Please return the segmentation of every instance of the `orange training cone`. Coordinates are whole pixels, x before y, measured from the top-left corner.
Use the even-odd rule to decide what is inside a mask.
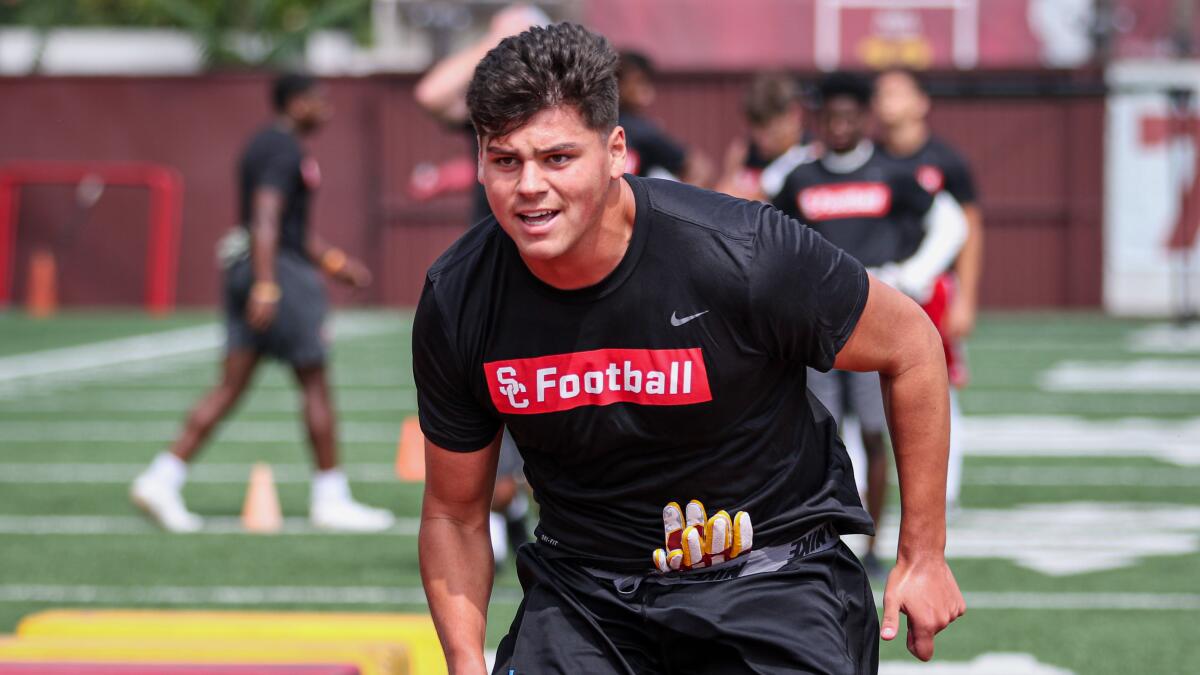
[[[401,481],[410,482],[421,482],[425,480],[424,448],[424,437],[421,431],[418,418],[413,415],[404,420],[397,449],[396,466],[396,474]]]
[[[245,530],[256,533],[276,533],[280,531],[283,523],[281,509],[270,465],[259,462],[252,467],[249,484],[242,515],[242,522]]]
[[[38,249],[31,254],[28,271],[26,292],[27,296],[26,303],[27,312],[32,316],[39,318],[47,317],[54,314],[57,308],[56,263],[54,255],[51,251],[44,249]]]

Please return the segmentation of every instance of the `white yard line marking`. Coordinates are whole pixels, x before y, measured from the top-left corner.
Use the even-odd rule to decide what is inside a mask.
[[[220,345],[221,331],[215,323],[201,326],[153,333],[64,348],[54,349],[0,358],[0,382],[82,371],[154,360],[212,350]]]
[[[1041,373],[1038,380],[1042,390],[1060,392],[1154,392],[1187,394],[1200,393],[1200,360],[1180,360],[1143,359],[1131,361],[1064,361]],[[1193,401],[1195,411],[1200,411],[1200,403]]]
[[[211,605],[300,604],[362,604],[369,605],[426,604],[423,590],[418,586],[117,586],[8,583],[0,586],[0,602],[95,603]],[[1200,611],[1200,594],[1158,593],[1056,593],[969,592],[964,595],[971,610],[1002,609],[1063,610],[1093,609],[1098,610],[1181,611]],[[522,598],[519,589],[499,587],[492,592],[493,601],[516,603]],[[882,596],[877,594],[876,603],[881,602]]]
[[[960,662],[940,660],[930,663],[915,663],[911,661],[880,661],[878,675],[1074,675],[1073,671],[1040,662],[1033,655],[1022,653],[985,653],[968,662]]]
[[[181,421],[118,421],[96,420],[92,421],[66,421],[53,423],[24,421],[0,421],[0,442],[33,444],[50,443],[127,442],[170,442],[180,430]],[[216,442],[253,443],[304,443],[302,425],[297,421],[284,422],[237,420],[216,431]],[[339,440],[344,443],[396,443],[399,438],[401,419],[394,422],[367,422],[345,421],[339,427]]]
[[[131,482],[146,467],[147,463],[0,463],[0,484],[123,484]],[[194,484],[246,484],[249,479],[250,465],[233,463],[201,463],[189,470],[188,482]],[[394,465],[381,463],[355,463],[342,467],[350,479],[357,483],[395,484],[397,480]],[[308,464],[289,464],[272,464],[272,471],[275,482],[281,484],[309,484],[313,470]]]
[[[1176,504],[1063,502],[1039,504],[1026,504],[1004,509],[961,509],[948,522],[946,556],[950,559],[1002,559],[1049,576],[1063,576],[1135,566],[1148,557],[1187,555],[1200,551],[1200,506]],[[882,554],[894,556],[898,534],[897,519],[893,516],[885,519],[877,540]]]
[[[221,327],[215,323],[200,326],[152,333],[57,349],[0,357],[0,398],[27,395],[32,390],[55,389],[98,379],[124,379],[179,367],[209,355],[220,347],[224,338]],[[392,318],[356,313],[336,315],[333,320],[333,331],[338,337],[353,338],[391,332],[407,332],[406,323],[398,317]]]
[[[62,415],[83,415],[104,412],[161,412],[181,415],[198,401],[202,393],[194,387],[180,388],[173,390],[115,390],[75,394],[58,394],[51,396],[33,396],[0,403],[0,413],[56,413]],[[398,412],[415,410],[416,402],[415,389],[399,388],[387,391],[364,391],[335,385],[333,394],[336,407],[342,411],[365,412]],[[266,389],[255,385],[248,391],[239,409],[252,412],[299,412],[300,400],[294,386],[289,385]]]
[[[0,515],[0,535],[48,535],[91,536],[163,534],[161,530],[144,518],[136,516],[32,516]],[[210,517],[204,519],[204,527],[197,535],[250,535],[244,529],[238,517]],[[284,518],[284,524],[280,534],[298,536],[348,536],[344,533],[329,532],[312,527],[307,518],[297,517]],[[410,537],[417,535],[419,528],[419,520],[415,518],[399,518],[394,526],[384,533],[373,533],[369,536],[393,535]]]
[[[210,587],[158,586],[131,587],[111,586],[34,584],[28,585],[0,584],[0,602],[18,602],[136,604],[198,605],[257,605],[261,604],[342,605],[424,605],[427,600],[420,586],[393,586],[321,587],[299,586],[214,586]],[[520,601],[519,591],[500,588],[493,591],[493,598],[515,603]]]
[[[1132,352],[1149,353],[1200,353],[1200,324],[1194,323],[1188,326],[1181,326],[1174,324],[1158,324],[1132,332],[1127,339],[1127,349]]]
[[[1035,415],[969,416],[964,419],[964,447],[970,456],[1039,456],[1072,457],[1104,456],[1119,457],[1151,457],[1182,465],[1200,465],[1200,418],[1173,420],[1134,417],[1111,420],[1091,420],[1070,416]]]
[[[1003,486],[1174,487],[1200,487],[1200,472],[1156,467],[1042,467],[1034,465],[967,468],[963,481],[969,485]],[[146,467],[146,463],[92,463],[86,462],[54,463],[0,462],[0,484],[121,484],[130,482]],[[243,484],[248,481],[250,464],[200,462],[189,471],[188,482],[198,484]],[[394,484],[396,480],[393,465],[386,463],[354,463],[343,467],[351,480],[358,483]],[[275,481],[281,484],[308,484],[312,471],[309,465],[297,463],[272,464]]]

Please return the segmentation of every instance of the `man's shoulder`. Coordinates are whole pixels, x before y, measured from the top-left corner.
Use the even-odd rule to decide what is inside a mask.
[[[951,144],[940,137],[936,136],[931,136],[926,147],[926,152],[932,162],[942,166],[960,166],[965,167],[967,163],[963,155]]]
[[[302,153],[301,146],[294,136],[281,129],[276,125],[272,124],[263,127],[254,132],[245,145],[245,155],[250,156],[272,156],[285,154],[299,157]]]
[[[682,231],[706,236],[713,235],[735,240],[752,240],[764,209],[772,208],[763,203],[750,201],[676,181],[651,178],[633,178],[626,176],[627,180],[637,181],[645,191],[652,218],[657,222],[665,222],[682,226]]]
[[[427,276],[436,283],[440,280],[472,275],[481,261],[494,251],[499,242],[500,227],[494,216],[488,216],[472,226],[443,252],[428,269]]]

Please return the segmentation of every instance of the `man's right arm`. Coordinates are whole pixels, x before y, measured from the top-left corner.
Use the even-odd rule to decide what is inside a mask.
[[[425,445],[426,479],[419,538],[419,556],[422,579],[430,610],[443,648],[450,673],[454,675],[486,673],[483,651],[487,608],[492,587],[494,563],[489,536],[489,509],[494,483],[500,439],[499,435],[481,451],[465,453],[446,450],[427,440]]]
[[[247,303],[246,312],[247,321],[253,329],[260,332],[266,330],[274,319],[281,293],[275,278],[275,260],[280,234],[280,223],[284,206],[284,195],[277,187],[263,186],[254,191],[252,207],[252,220],[250,224],[252,265],[254,280]]]
[[[539,10],[529,5],[517,4],[500,11],[493,18],[486,34],[473,44],[435,64],[418,82],[414,94],[419,105],[439,119],[452,124],[459,124],[468,120],[468,113],[465,97],[476,66],[483,57],[504,38],[522,32],[532,26],[548,23],[548,18]]]

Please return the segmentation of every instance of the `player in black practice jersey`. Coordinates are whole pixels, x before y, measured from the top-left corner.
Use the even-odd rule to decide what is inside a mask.
[[[899,559],[886,591],[882,637],[896,637],[901,610],[909,614],[909,649],[924,660],[932,656],[934,635],[964,610],[962,597],[944,560],[944,472],[947,437],[947,382],[937,334],[917,305],[868,275],[858,262],[775,208],[676,183],[625,175],[626,141],[617,119],[616,56],[606,40],[575,24],[557,24],[505,39],[480,62],[467,95],[484,154],[481,175],[495,217],[474,226],[431,266],[414,322],[413,357],[427,469],[419,547],[424,588],[452,673],[483,673],[485,616],[493,576],[486,520],[502,425],[519,446],[541,512],[535,540],[517,553],[524,600],[496,656],[495,673],[873,673],[877,666],[877,618],[865,572],[837,535],[872,530],[857,497],[847,460],[827,413],[807,395],[806,367],[882,371],[887,387],[903,498]],[[681,503],[691,497],[720,509],[701,536],[689,525],[682,562],[655,554]]]
[[[655,73],[651,60],[641,52],[628,51],[621,53],[618,72],[620,99],[619,123],[626,129],[628,148],[626,171],[635,175],[675,179],[698,185],[706,185],[711,179],[712,169],[710,160],[698,149],[686,147],[670,136],[645,115],[657,95],[653,82]]]
[[[364,505],[352,499],[346,475],[339,469],[334,416],[326,373],[326,346],[322,334],[327,302],[319,268],[338,282],[361,288],[369,284],[372,276],[362,263],[330,245],[309,228],[309,205],[322,177],[315,159],[306,153],[300,141],[323,126],[330,112],[322,87],[309,76],[291,74],[278,77],[272,93],[277,118],[253,137],[243,152],[238,170],[240,225],[222,243],[227,340],[222,379],[195,407],[169,452],[161,453],[131,487],[131,499],[168,531],[194,531],[202,527],[200,518],[187,510],[180,494],[187,472],[187,463],[195,457],[204,441],[237,403],[265,354],[290,364],[301,389],[305,422],[318,471],[312,481],[310,516],[314,525],[327,530],[376,531],[391,527],[392,513]]]
[[[812,148],[803,142],[803,117],[799,87],[792,76],[782,73],[764,73],[755,77],[750,84],[743,107],[749,130],[749,139],[735,139],[727,150],[723,172],[714,189],[734,196],[752,200],[769,201],[779,192],[787,175],[799,164],[811,158]]]
[[[983,245],[982,212],[971,171],[965,159],[947,143],[931,134],[926,121],[931,101],[914,73],[902,70],[889,70],[877,76],[873,109],[881,125],[881,139],[883,147],[890,157],[905,165],[923,187],[932,193],[946,191],[961,205],[968,221],[968,236],[950,271],[939,279],[936,294],[924,306],[942,335],[951,383],[951,439],[947,491],[948,504],[957,504],[961,486],[962,460],[961,425],[956,389],[965,386],[968,380],[967,365],[961,343],[971,332],[975,322],[978,288],[982,265]]]
[[[849,73],[833,73],[820,83],[819,135],[826,151],[819,160],[800,165],[789,175],[774,202],[781,210],[806,222],[835,245],[845,250],[888,282],[919,301],[929,294],[933,281],[958,250],[965,232],[961,211],[949,198],[938,200],[916,183],[915,177],[879,152],[865,135],[869,114],[870,85],[865,79]],[[886,423],[878,376],[874,373],[811,371],[810,388],[840,422],[844,399],[848,399],[858,419],[867,460],[867,508],[877,525],[883,516],[887,490]],[[882,574],[872,540],[864,558],[869,571]]]

